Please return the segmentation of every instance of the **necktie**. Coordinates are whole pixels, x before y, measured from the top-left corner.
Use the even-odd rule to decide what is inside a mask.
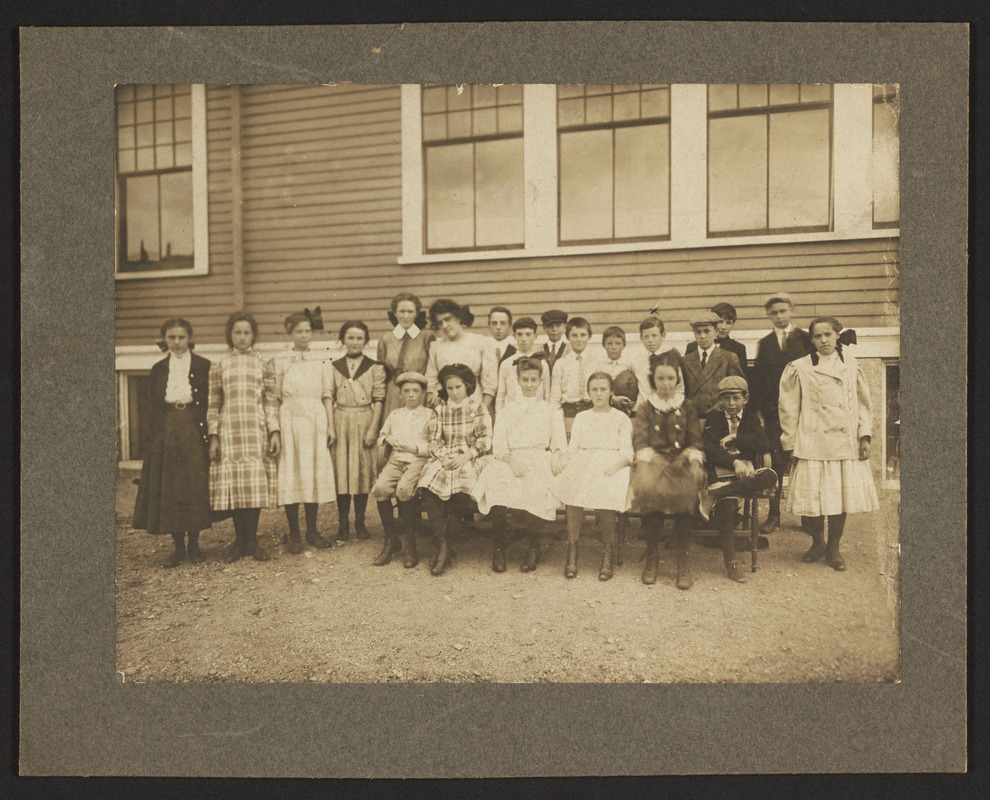
[[[780,332],[778,336],[780,350],[783,352],[786,348],[787,334],[786,330]]]
[[[405,371],[406,357],[411,337],[407,331],[403,335],[397,362],[397,375],[401,374]]]
[[[730,433],[734,436],[737,432],[740,419],[737,413],[730,416]]]
[[[579,396],[583,398],[586,392],[584,370],[583,359],[581,355],[577,355],[576,358],[578,365],[578,372]]]
[[[701,369],[704,370],[707,360],[707,352],[709,351],[705,350],[707,351],[703,351],[701,359]]]

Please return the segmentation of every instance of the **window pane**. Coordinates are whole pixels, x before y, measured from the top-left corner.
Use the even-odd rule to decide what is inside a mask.
[[[497,96],[499,105],[520,104],[523,102],[523,88],[521,84],[512,84],[498,87]]]
[[[800,91],[800,98],[802,103],[807,102],[827,102],[830,100],[831,88],[830,84],[806,84],[801,86]]]
[[[740,108],[744,108],[763,107],[767,105],[767,84],[739,84],[739,104]]]
[[[153,116],[154,112],[153,105],[153,101],[148,100],[144,101],[138,102],[136,108],[136,119],[138,123],[149,123],[153,121]]]
[[[668,200],[669,170],[669,126],[665,124],[622,128],[615,130],[615,238],[665,236],[669,234],[669,209]]]
[[[121,150],[118,157],[119,171],[123,173],[135,171],[135,152],[132,148],[126,150]]]
[[[169,121],[165,122],[157,122],[155,128],[155,140],[158,145],[170,144],[172,141],[172,123]]]
[[[769,226],[773,229],[829,225],[830,172],[830,136],[829,110],[822,109],[770,115]]]
[[[602,130],[560,134],[559,138],[560,180],[560,240],[566,241],[611,238],[613,234],[612,227],[613,174],[612,167],[612,130]]]
[[[496,109],[494,107],[476,110],[473,116],[473,135],[478,136],[486,136],[495,134],[497,131],[497,124]]]
[[[118,133],[118,146],[122,149],[135,147],[135,131],[133,127],[128,126],[120,129]]]
[[[589,97],[586,101],[586,120],[587,124],[607,123],[612,121],[612,98],[610,94],[605,96]]]
[[[141,148],[137,150],[137,160],[136,169],[139,171],[147,171],[155,169],[154,160],[154,149],[150,147],[145,148]]]
[[[489,246],[522,245],[524,241],[524,204],[523,143],[521,139],[513,139],[476,143],[476,217],[477,223],[476,246],[481,247]]]
[[[567,85],[559,84],[557,87],[557,95],[558,99],[572,98],[575,97],[583,97],[583,85]]]
[[[441,140],[446,138],[446,115],[432,115],[423,117],[423,140],[428,141]]]
[[[191,120],[177,120],[175,123],[175,142],[186,142],[191,141]]]
[[[642,115],[644,118],[657,117],[668,117],[670,113],[669,106],[669,89],[662,89],[644,93],[642,97]]]
[[[138,100],[153,98],[153,86],[147,84],[145,85],[136,85],[136,96]]]
[[[775,105],[795,103],[799,102],[799,84],[770,84],[770,104]]]
[[[166,174],[160,177],[161,197],[161,225],[163,246],[162,260],[178,258],[193,258],[193,219],[192,196],[192,176],[190,171]]]
[[[134,123],[134,103],[120,103],[118,107],[118,123],[121,125],[130,125]]]
[[[134,86],[119,86],[117,89],[117,98],[118,102],[122,102],[129,101],[134,99]]]
[[[448,134],[449,138],[454,138],[469,137],[471,134],[471,111],[461,111],[463,112],[452,113],[447,116],[448,122]]]
[[[493,85],[483,84],[473,86],[474,96],[473,104],[475,108],[482,108],[491,107],[496,105],[496,89]]]
[[[446,107],[446,87],[430,87],[423,89],[422,96],[422,110],[424,114],[444,111]]]
[[[899,221],[899,104],[893,102],[873,104],[873,142],[872,165],[873,204],[873,220],[875,225],[890,225]]]
[[[474,246],[474,234],[473,143],[427,148],[425,161],[427,232],[427,248],[432,249],[469,248]]]
[[[126,219],[127,231],[126,256],[128,261],[142,263],[159,260],[159,214],[158,175],[130,178],[126,179]]]
[[[153,124],[143,124],[137,126],[136,133],[138,146],[145,147],[154,145],[154,128]]]
[[[174,100],[174,115],[176,119],[183,118],[187,118],[191,116],[191,94],[187,94],[182,96],[177,96]]]
[[[597,95],[609,95],[612,91],[612,85],[608,84],[602,85],[586,85],[586,93],[588,96]]]
[[[171,119],[173,115],[173,102],[171,97],[167,97],[163,98],[159,98],[155,100],[155,116],[156,120],[164,120]]]
[[[191,166],[192,162],[192,155],[191,144],[180,144],[175,146],[175,166]]]
[[[471,108],[471,87],[467,85],[461,87],[460,92],[456,86],[451,86],[447,87],[447,104],[448,110],[466,110]]]
[[[577,99],[565,100],[558,102],[558,126],[563,127],[576,125],[580,125],[584,123],[584,101],[582,97]]]
[[[155,147],[156,169],[167,169],[174,166],[173,157],[173,150],[171,145],[167,145]]]
[[[759,115],[709,120],[709,231],[722,232],[762,229],[766,228],[767,166],[766,116]]]
[[[499,107],[497,112],[498,116],[498,133],[521,133],[523,126],[523,111],[522,106],[509,106],[505,107]]]
[[[737,108],[737,84],[713,84],[708,86],[708,105],[709,111],[717,111]]]
[[[626,94],[616,95],[614,99],[614,111],[616,121],[626,121],[639,119],[640,113],[640,93],[628,93]]]

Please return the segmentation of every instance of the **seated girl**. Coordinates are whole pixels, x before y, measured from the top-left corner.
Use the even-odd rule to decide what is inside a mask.
[[[424,506],[434,533],[437,551],[431,562],[431,573],[437,576],[443,574],[453,556],[449,539],[451,517],[460,518],[473,503],[470,496],[481,472],[490,459],[492,432],[491,416],[481,398],[475,395],[476,381],[473,371],[464,364],[449,364],[439,370],[438,377],[440,403],[430,421],[430,458],[419,481]]]
[[[493,448],[494,460],[485,468],[471,494],[477,502],[481,513],[493,515],[493,543],[492,570],[503,573],[506,569],[505,552],[507,541],[507,509],[521,510],[525,515],[529,537],[528,553],[520,569],[524,572],[535,571],[540,559],[540,535],[545,521],[554,521],[558,503],[551,490],[551,478],[563,471],[562,456],[567,445],[562,414],[544,399],[543,365],[539,359],[522,357],[515,361],[514,368],[521,397],[499,410],[494,427]]]

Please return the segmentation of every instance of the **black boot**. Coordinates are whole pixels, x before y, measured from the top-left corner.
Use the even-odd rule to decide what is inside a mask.
[[[644,565],[641,579],[643,584],[652,585],[656,583],[659,567],[659,550],[663,527],[664,515],[654,513],[645,515],[641,522],[646,540],[646,550],[644,558]]]
[[[742,565],[735,557],[735,527],[737,504],[734,500],[719,500],[715,505],[713,512],[713,518],[719,531],[724,563],[729,579],[743,584],[746,580]]]
[[[780,524],[780,487],[778,483],[778,487],[776,495],[769,500],[769,513],[767,518],[761,525],[759,529],[760,533],[766,535],[770,534],[777,530]]]
[[[575,541],[568,541],[567,558],[564,571],[565,577],[569,579],[576,577],[578,570],[578,543]]]
[[[266,550],[258,543],[257,536],[257,530],[260,513],[260,509],[244,509],[244,516],[243,550],[246,555],[250,555],[255,560],[261,562],[270,560],[270,557]]]
[[[843,534],[846,514],[828,516],[828,538],[825,558],[827,564],[837,571],[846,571],[846,566],[839,551],[839,543]]]
[[[298,503],[285,504],[285,512],[289,528],[288,545],[288,551],[292,554],[301,554],[303,549],[299,524],[298,511]]]
[[[370,538],[370,533],[365,524],[365,516],[368,499],[368,494],[358,494],[354,496],[354,508],[355,512],[354,529],[357,540],[365,540]]]
[[[609,580],[613,577],[614,569],[614,560],[615,550],[614,543],[608,543],[603,545],[602,554],[602,560],[599,575],[599,581],[605,581]]]
[[[407,569],[415,568],[419,562],[417,550],[416,530],[414,525],[405,522],[400,520],[399,525],[401,540],[402,552],[404,550],[403,567]]]
[[[435,562],[431,568],[431,574],[435,576],[439,576],[443,574],[449,565],[451,558],[451,552],[449,546],[447,531],[445,530],[438,537],[438,544]]]
[[[163,565],[167,568],[173,568],[178,566],[186,558],[185,535],[183,532],[176,534],[172,534],[172,538],[174,546],[174,551],[166,560]]]
[[[529,545],[526,556],[520,567],[521,572],[531,572],[536,570],[541,558],[540,537],[537,535],[531,535],[529,539]]]
[[[678,589],[685,590],[691,589],[693,585],[693,577],[691,573],[690,558],[690,549],[693,538],[690,518],[686,515],[677,514],[675,518],[675,533],[677,537],[677,548],[676,555],[677,577],[676,585]]]
[[[812,563],[816,562],[824,557],[826,553],[824,537],[824,517],[810,517],[802,516],[802,526],[807,533],[812,537],[812,546],[802,557],[803,563]]]
[[[338,528],[336,536],[336,541],[348,541],[350,537],[350,527],[349,518],[351,499],[350,494],[337,494],[338,521]]]
[[[188,534],[188,542],[187,551],[190,562],[195,564],[202,563],[204,559],[199,546],[199,531],[190,531]]]
[[[501,573],[506,571],[506,547],[508,536],[508,526],[507,509],[503,507],[496,507],[491,511],[493,544],[492,557],[492,572]]]
[[[378,502],[378,507],[384,530],[384,540],[382,549],[373,561],[373,566],[384,566],[390,563],[393,556],[402,548],[395,531],[395,523],[392,513],[391,500]]]
[[[240,559],[244,553],[244,536],[243,529],[244,525],[240,510],[233,510],[232,520],[235,532],[235,540],[232,544],[228,546],[224,552],[223,558],[226,563],[233,563]]]
[[[305,537],[307,544],[318,549],[325,549],[330,547],[330,543],[319,533],[317,525],[318,509],[319,507],[317,503],[304,503],[306,522],[306,533]]]

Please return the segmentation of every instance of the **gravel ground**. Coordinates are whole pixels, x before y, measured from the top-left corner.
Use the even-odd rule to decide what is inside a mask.
[[[287,529],[282,509],[263,511],[258,536],[273,558],[264,564],[246,558],[228,566],[220,552],[234,537],[229,520],[200,535],[206,562],[165,570],[161,565],[172,548],[171,539],[130,529],[135,473],[118,478],[116,539],[117,663],[127,682],[305,682],[889,682],[898,679],[898,493],[883,492],[879,513],[850,516],[842,546],[848,570],[839,574],[822,564],[803,564],[799,558],[811,542],[790,515],[759,555],[759,569],[740,585],[725,577],[720,550],[695,545],[693,553],[695,588],[685,592],[675,588],[673,551],[663,551],[658,584],[645,587],[639,579],[644,546],[632,521],[622,565],[608,583],[597,580],[600,553],[597,532],[589,522],[583,535],[578,578],[563,578],[566,541],[545,535],[543,560],[535,574],[519,573],[525,542],[509,544],[509,571],[497,575],[490,570],[490,540],[478,534],[455,539],[456,559],[443,577],[430,576],[425,557],[416,569],[404,570],[400,559],[381,569],[369,564],[381,547],[381,527],[373,506],[368,515],[372,538],[290,556],[281,540]],[[320,529],[329,534],[337,527],[333,504],[320,507]],[[420,554],[431,552],[426,537],[420,537]]]

